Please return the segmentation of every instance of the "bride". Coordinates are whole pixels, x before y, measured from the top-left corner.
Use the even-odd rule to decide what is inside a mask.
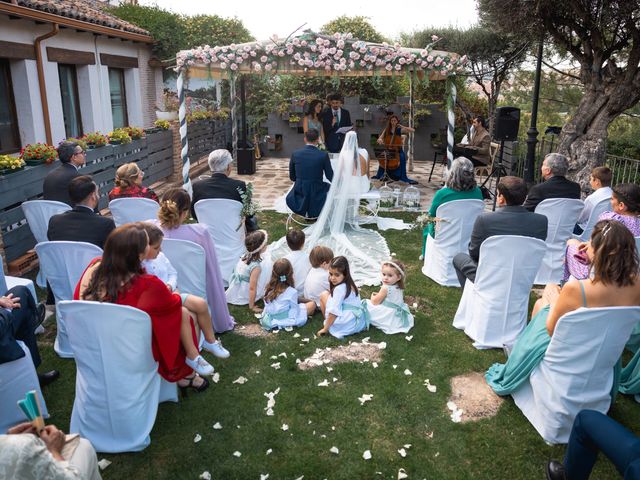
[[[360,196],[369,190],[370,185],[368,175],[368,156],[365,149],[358,149],[356,132],[348,132],[334,169],[334,176],[323,208],[316,222],[304,230],[306,238],[304,250],[308,252],[316,245],[323,245],[332,249],[335,256],[343,255],[349,259],[351,273],[357,285],[378,285],[380,281],[379,269],[381,263],[389,258],[389,249],[385,240],[377,231],[361,228],[358,223]],[[273,259],[279,258],[288,253],[288,248],[283,237],[271,247]]]

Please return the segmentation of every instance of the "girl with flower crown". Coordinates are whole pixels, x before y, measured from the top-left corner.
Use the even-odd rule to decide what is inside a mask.
[[[298,291],[294,288],[293,268],[290,262],[285,257],[276,261],[273,265],[271,279],[265,290],[264,301],[265,305],[263,315],[260,322],[264,329],[269,330],[278,328],[295,327],[303,326],[307,321],[308,316],[313,315],[316,307],[315,302],[311,301],[303,303],[298,303]]]
[[[382,287],[377,293],[373,293],[370,300],[366,300],[368,309],[371,319],[371,324],[388,334],[402,333],[406,333],[414,326],[414,319],[408,307],[403,298],[403,291],[405,287],[405,268],[403,264],[396,260],[389,260],[382,263],[381,271],[382,281]]]
[[[232,274],[226,294],[227,302],[236,305],[249,305],[249,308],[256,313],[260,313],[263,310],[256,305],[256,301],[260,300],[264,295],[266,280],[271,273],[269,262],[268,260],[264,261],[262,255],[266,252],[268,245],[268,233],[264,230],[258,230],[248,234],[245,239],[245,244],[246,252],[236,265]]]

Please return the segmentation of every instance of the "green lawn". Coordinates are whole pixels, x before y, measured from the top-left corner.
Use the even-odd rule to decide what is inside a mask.
[[[98,456],[113,462],[103,473],[105,479],[197,479],[202,472],[209,471],[214,479],[260,479],[260,474],[270,474],[269,479],[352,479],[397,478],[399,468],[404,468],[410,478],[447,479],[526,479],[544,478],[543,467],[549,458],[562,458],[564,447],[548,447],[508,397],[496,417],[472,423],[458,424],[451,422],[446,405],[450,392],[450,378],[472,371],[484,372],[492,363],[505,359],[501,351],[476,351],[467,336],[451,326],[461,290],[440,287],[420,273],[421,231],[389,231],[384,233],[392,252],[409,267],[406,296],[414,297],[419,306],[410,343],[403,335],[388,336],[375,329],[340,341],[332,338],[312,339],[321,324],[320,314],[298,331],[302,337],[296,339],[293,332],[282,332],[262,338],[247,338],[231,332],[221,336],[232,355],[227,361],[212,360],[221,380],[202,394],[192,394],[177,404],[161,403],[148,448],[140,453]],[[58,358],[52,349],[54,327],[50,324],[42,341],[43,363],[41,370],[60,369],[62,377],[43,391],[51,417],[49,422],[68,430],[74,395],[75,362]],[[294,358],[305,359],[318,348],[339,346],[368,336],[373,341],[388,343],[378,369],[367,363],[343,363],[334,365],[331,372],[322,367],[300,372]],[[640,408],[632,399],[619,396],[610,414],[632,428],[640,424]],[[261,222],[275,240],[285,233],[284,215],[261,213]],[[599,460],[593,478],[616,478],[615,470],[607,460]],[[233,307],[232,312],[239,324],[258,322],[248,308]],[[266,393],[279,387],[274,416],[265,416]],[[438,387],[436,394],[428,392],[422,382],[427,378]],[[361,406],[358,397],[365,393],[374,395],[372,400]],[[404,459],[396,451],[405,444],[412,444]],[[241,375],[249,380],[243,385],[231,383]],[[361,455],[369,449],[373,457],[366,462]],[[316,386],[326,378],[331,384],[326,388]],[[282,364],[278,371],[270,367],[276,360]],[[218,421],[224,427],[219,431],[211,427]],[[287,358],[269,358],[286,351]],[[339,449],[338,456],[329,451],[333,445]],[[196,434],[203,436],[199,444],[193,441]],[[299,342],[304,337],[311,337],[309,344]],[[363,289],[363,298],[373,290]],[[413,376],[402,373],[408,368]],[[261,349],[260,358],[253,353]]]

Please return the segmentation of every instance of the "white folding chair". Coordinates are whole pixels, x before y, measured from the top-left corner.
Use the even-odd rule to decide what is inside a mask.
[[[193,242],[185,240],[177,239],[164,238],[162,244],[162,251],[174,267],[178,273],[178,290],[182,293],[187,293],[207,299],[206,290],[206,258],[204,248]]]
[[[39,398],[42,413],[45,418],[49,417],[45,401],[42,395],[37,373],[31,356],[29,350],[23,342],[18,341],[18,343],[25,353],[25,356],[16,360],[6,363],[0,364],[0,434],[5,433],[7,429],[19,423],[27,421],[26,417],[17,404],[18,400],[23,399],[28,391],[35,390]]]
[[[606,414],[611,404],[610,392],[613,384],[613,370],[634,327],[640,320],[640,307],[607,307],[603,308],[580,308],[563,316],[559,319],[549,345],[541,362],[533,371],[528,381],[511,394],[515,403],[546,442],[553,444],[567,443],[575,417],[582,409],[591,409]]]
[[[161,384],[151,347],[152,341],[151,319],[148,314],[136,308],[108,303],[81,301],[61,301],[59,307],[69,325],[69,341],[73,348],[77,368],[75,396],[71,418],[70,431],[88,439],[97,451],[112,453],[144,450],[150,443],[150,435],[157,413]]]
[[[159,208],[158,202],[147,198],[135,198],[118,198],[110,201],[108,207],[113,217],[116,226],[120,226],[129,223],[140,221],[144,221],[156,219]]]
[[[583,201],[576,199],[553,198],[544,200],[536,207],[535,212],[544,215],[548,218],[548,227],[546,241],[546,251],[539,271],[534,282],[536,284],[559,283],[562,279],[564,271],[564,257],[566,249],[566,242],[571,236],[577,220],[584,206]]]
[[[458,253],[467,251],[475,220],[483,211],[485,206],[483,201],[478,199],[468,199],[464,200],[456,200],[442,204],[437,209],[435,216],[444,220],[438,224],[438,230],[435,238],[428,235],[426,245],[422,273],[442,286],[459,287],[459,282],[452,264],[453,257]]]
[[[24,286],[28,288],[35,302],[38,303],[38,299],[35,288],[34,284],[31,280],[19,277],[9,276],[4,274],[3,268],[0,268],[0,295],[5,295],[8,290],[14,287],[19,286]]]
[[[588,241],[590,238],[593,229],[598,220],[598,217],[603,213],[611,210],[611,197],[607,197],[598,202],[593,208],[591,212],[584,230],[580,235],[573,235],[573,238],[577,239],[581,241]]]
[[[537,238],[509,235],[488,237],[480,247],[480,260],[474,282],[467,280],[453,323],[454,327],[464,330],[467,335],[474,340],[474,347],[479,349],[511,347],[518,336],[526,326],[529,296],[535,276],[540,266],[545,249],[545,242]]]
[[[61,358],[73,358],[74,354],[68,340],[66,322],[58,307],[60,301],[72,299],[75,288],[84,271],[92,259],[102,256],[102,249],[92,244],[84,242],[62,241],[40,242],[34,247],[40,261],[41,268],[49,283],[55,298],[56,306],[57,335],[54,345],[54,349]]]
[[[72,209],[69,205],[63,202],[46,200],[33,200],[23,202],[21,206],[30,229],[37,243],[44,242],[48,240],[47,234],[49,221],[52,216]],[[46,288],[46,280],[39,270],[36,280],[37,284],[42,288]]]
[[[242,203],[234,200],[224,199],[203,199],[195,203],[194,209],[199,222],[206,225],[213,238],[223,281],[227,284],[238,260],[243,254],[245,249],[244,242],[245,237],[244,218],[241,218]]]

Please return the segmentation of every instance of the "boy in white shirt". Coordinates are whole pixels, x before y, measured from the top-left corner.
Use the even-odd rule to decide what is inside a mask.
[[[304,283],[304,298],[314,301],[319,308],[320,306],[320,295],[325,291],[329,290],[329,285],[328,272],[330,263],[334,255],[332,250],[326,246],[318,245],[313,248],[309,254],[309,258],[311,269],[308,274]]]
[[[292,252],[284,257],[290,262],[293,268],[293,275],[296,291],[297,289],[299,295],[302,295],[304,291],[304,286],[307,275],[311,268],[307,254],[303,250],[305,242],[305,233],[295,227],[287,232],[286,237],[287,244]]]
[[[585,198],[583,210],[578,219],[574,234],[581,234],[586,227],[590,216],[594,208],[599,202],[612,196],[612,189],[610,188],[612,177],[612,171],[607,167],[602,166],[592,169],[590,179],[590,185],[595,191]]]

